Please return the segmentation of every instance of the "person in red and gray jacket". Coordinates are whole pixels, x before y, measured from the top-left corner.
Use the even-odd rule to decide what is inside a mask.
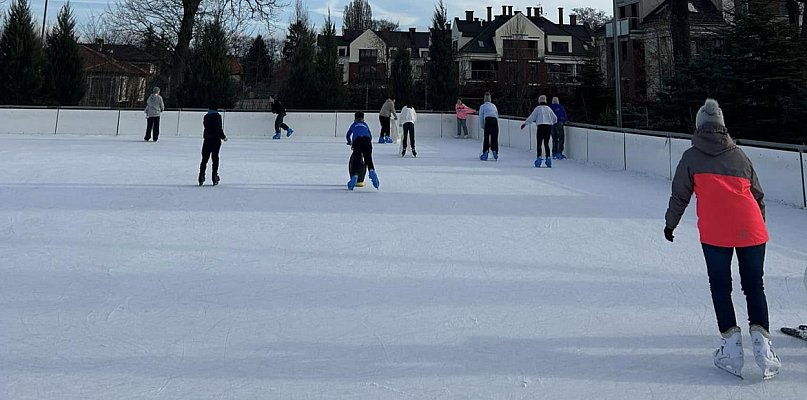
[[[731,264],[733,253],[737,253],[742,288],[747,302],[748,317],[756,362],[767,380],[777,374],[781,363],[771,347],[768,308],[763,282],[763,269],[768,232],[765,223],[764,194],[751,161],[727,133],[721,108],[714,99],[707,99],[696,116],[696,131],[692,140],[693,146],[684,153],[677,167],[672,184],[672,192],[666,214],[665,238],[672,243],[674,238],[673,231],[677,227],[693,193],[697,196],[698,227],[708,273],[713,304],[723,344],[712,354],[717,367],[739,376],[741,372],[743,361],[742,336],[736,320],[732,299]]]

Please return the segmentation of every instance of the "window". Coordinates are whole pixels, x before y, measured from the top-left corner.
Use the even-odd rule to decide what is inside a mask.
[[[375,75],[376,71],[377,71],[375,66],[371,65],[361,65],[359,68],[359,73],[363,75]]]
[[[550,82],[567,83],[572,82],[574,73],[574,64],[549,64],[549,76]]]
[[[479,42],[478,40],[478,45],[480,48],[484,48],[485,46],[484,42],[480,40]]]
[[[569,51],[569,44],[566,42],[551,42],[551,51],[553,52],[557,52],[568,53]]]
[[[425,58],[428,59],[430,54],[428,50],[421,50],[420,55],[421,58]]]
[[[378,49],[360,49],[359,52],[359,57],[362,58],[377,58],[378,53]]]
[[[338,48],[338,55],[341,57],[345,57],[347,54],[347,49],[343,47],[339,47],[341,48]]]

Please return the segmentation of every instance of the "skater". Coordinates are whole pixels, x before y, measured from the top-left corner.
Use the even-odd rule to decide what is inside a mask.
[[[538,98],[539,104],[521,126],[521,130],[530,123],[537,123],[537,128],[536,137],[537,141],[536,143],[537,157],[534,163],[536,168],[540,168],[542,160],[541,154],[542,144],[546,155],[545,165],[550,168],[552,167],[549,142],[553,127],[558,120],[553,110],[546,104],[546,96],[542,95]]]
[[[457,120],[457,135],[454,137],[458,139],[463,138],[467,139],[470,137],[468,132],[467,123],[467,119],[469,115],[476,113],[476,110],[465,105],[461,99],[457,99],[457,104],[456,102],[455,108]]]
[[[498,160],[498,136],[499,132],[498,119],[499,116],[497,107],[491,102],[491,95],[488,91],[484,96],[484,102],[479,111],[479,117],[480,129],[484,129],[483,151],[480,156],[480,160],[485,161],[488,159],[488,150],[492,151],[494,160]]]
[[[364,112],[356,112],[354,115],[354,122],[349,129],[346,135],[347,144],[351,145],[352,153],[351,159],[356,163],[349,169],[354,172],[347,184],[348,189],[352,191],[357,184],[359,177],[356,173],[361,170],[361,161],[363,160],[373,185],[377,190],[379,187],[379,180],[375,170],[372,158],[372,135],[368,126],[364,121]]]
[[[290,137],[295,131],[284,123],[284,119],[287,114],[286,109],[280,101],[273,96],[270,96],[271,112],[277,115],[274,126],[275,132],[273,139],[281,139],[281,128],[286,131],[286,136]]]
[[[222,119],[215,101],[210,101],[209,109],[203,120],[204,132],[203,136],[202,157],[198,180],[200,186],[204,184],[206,167],[209,158],[212,158],[212,181],[214,186],[218,184],[220,180],[218,175],[219,157],[219,153],[222,142],[227,140],[222,127]]]
[[[381,132],[379,136],[378,144],[392,143],[392,140],[390,136],[391,128],[391,119],[397,120],[398,118],[395,112],[395,96],[390,95],[383,105],[379,113],[379,119],[381,126]]]
[[[672,192],[666,214],[665,238],[673,243],[674,233],[694,191],[697,198],[698,226],[709,279],[712,300],[722,341],[721,346],[713,352],[715,366],[740,377],[743,363],[742,335],[737,323],[731,297],[732,285],[731,259],[737,253],[742,289],[746,299],[752,344],[755,361],[762,370],[765,380],[778,375],[781,363],[771,346],[768,309],[763,283],[763,269],[768,233],[765,224],[764,194],[750,160],[727,133],[722,112],[715,99],[707,99],[696,115],[696,130],[692,140],[693,146],[685,151],[678,165],[672,184]]]
[[[158,140],[160,131],[160,114],[165,110],[163,98],[160,95],[160,88],[155,86],[152,90],[152,93],[147,100],[145,111],[147,118],[147,126],[144,140],[148,141],[153,138],[154,143]]]
[[[411,145],[411,150],[413,157],[417,158],[417,153],[415,149],[415,123],[417,120],[417,114],[414,108],[407,105],[404,105],[400,113],[400,124],[403,128],[402,147],[401,157],[404,157],[407,149],[407,140],[408,138]]]
[[[565,134],[564,125],[568,120],[567,112],[564,106],[560,104],[558,97],[553,97],[550,107],[554,112],[557,118],[557,123],[553,124],[552,137],[552,153],[553,159],[563,160],[567,157],[563,154],[565,139]]]

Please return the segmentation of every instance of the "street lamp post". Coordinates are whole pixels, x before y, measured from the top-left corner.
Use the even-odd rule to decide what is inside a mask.
[[[622,128],[621,97],[620,63],[620,59],[619,52],[620,54],[619,32],[617,0],[613,0],[613,23],[614,51],[614,70],[615,92],[617,127]]]
[[[43,42],[45,39],[45,31],[47,14],[48,6],[48,0],[45,0],[44,9],[44,13],[42,25],[41,35]]]

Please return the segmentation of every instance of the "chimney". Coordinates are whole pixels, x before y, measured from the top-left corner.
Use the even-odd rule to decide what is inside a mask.
[[[409,33],[411,34],[415,34],[416,32],[416,28],[412,27],[409,28]]]
[[[508,6],[508,15],[511,16],[513,15],[513,6]]]
[[[492,6],[487,6],[487,21],[490,22],[492,21]]]
[[[532,16],[532,7],[527,7],[527,16],[530,17]]]
[[[559,7],[558,10],[559,14],[558,25],[563,25],[563,7]]]
[[[570,25],[574,26],[577,25],[577,15],[575,14],[570,14],[569,19],[570,17]]]
[[[470,10],[466,10],[465,12],[466,16],[466,21],[470,22],[473,21],[474,17],[474,11]]]
[[[539,7],[536,7],[534,13],[536,17],[542,17],[543,13],[543,9],[541,6],[537,6]]]
[[[502,14],[500,15],[505,16],[507,15],[507,6],[505,5],[500,6],[502,7]]]

